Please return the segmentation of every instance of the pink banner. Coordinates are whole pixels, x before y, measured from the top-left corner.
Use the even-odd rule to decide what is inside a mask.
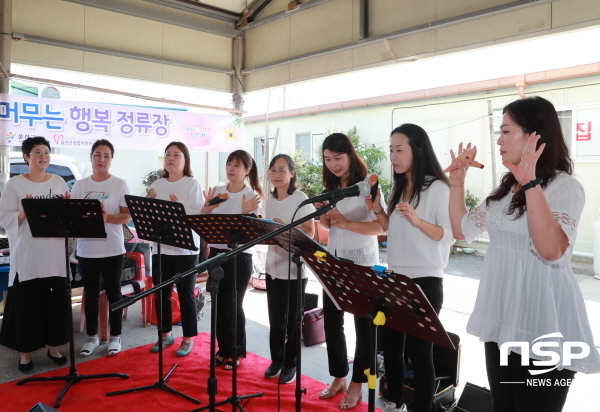
[[[23,139],[32,136],[45,136],[53,147],[90,147],[95,140],[105,138],[111,141],[117,149],[148,150],[164,150],[166,144],[172,141],[183,141],[192,151],[204,151],[227,152],[242,148],[243,142],[243,123],[242,116],[205,114],[183,111],[148,108],[141,107],[69,101],[0,94],[0,145],[20,146]]]

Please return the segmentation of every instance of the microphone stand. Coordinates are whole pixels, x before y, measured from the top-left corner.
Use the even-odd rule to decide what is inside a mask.
[[[157,290],[166,288],[180,281],[184,278],[193,274],[214,268],[221,265],[229,259],[248,249],[277,235],[293,228],[300,224],[331,211],[336,205],[337,200],[331,202],[312,213],[306,216],[265,235],[255,239],[237,248],[226,253],[222,253],[197,265],[193,268],[185,272],[177,274],[170,279],[136,295],[125,298],[120,301],[110,305],[110,310],[113,311],[127,307],[133,304],[137,301],[156,292]]]

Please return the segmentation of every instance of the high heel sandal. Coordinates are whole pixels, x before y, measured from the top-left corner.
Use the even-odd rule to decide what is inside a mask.
[[[233,370],[234,363],[233,365],[233,359],[229,358],[228,357],[227,361],[224,366],[223,369],[229,371]],[[236,364],[236,366],[240,366],[242,357],[238,357]]]
[[[218,351],[215,355],[214,365],[217,366],[219,366],[223,364],[227,359],[228,358],[221,357]]]
[[[343,398],[339,405],[338,409],[343,411],[352,409],[356,407],[358,403],[362,400],[363,393],[361,389],[358,399],[357,399],[353,401],[348,400],[347,395]]]
[[[322,400],[330,399],[336,396],[339,392],[344,393],[346,393],[348,387],[345,380],[344,381],[344,382],[338,390],[332,390],[331,388],[331,384],[320,393],[319,398]]]

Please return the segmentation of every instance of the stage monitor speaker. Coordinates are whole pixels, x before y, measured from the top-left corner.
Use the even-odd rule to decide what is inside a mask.
[[[460,399],[455,410],[457,412],[494,412],[491,393],[489,389],[478,386],[467,382],[463,391]]]
[[[40,402],[31,408],[28,412],[60,412],[60,411],[52,407],[47,405]]]

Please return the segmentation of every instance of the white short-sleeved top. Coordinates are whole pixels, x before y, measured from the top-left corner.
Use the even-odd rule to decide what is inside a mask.
[[[426,190],[421,192],[420,201],[415,211],[420,218],[432,224],[443,227],[443,236],[439,241],[433,240],[419,229],[412,225],[401,213],[396,210],[389,216],[388,237],[388,267],[396,273],[402,274],[411,278],[428,277],[443,277],[443,269],[447,266],[451,246],[454,242],[450,221],[448,205],[449,197],[449,186],[437,179]]]
[[[242,214],[242,207],[243,197],[245,194],[247,200],[257,195],[259,195],[246,184],[240,192],[234,193],[229,192],[227,189],[229,182],[227,184],[216,187],[216,194],[227,193],[229,196],[228,200],[219,204],[220,205],[212,210],[212,214]],[[220,249],[229,250],[226,244],[210,244],[210,247]],[[257,208],[249,213],[258,214],[261,207],[260,203]],[[254,251],[252,247],[242,252],[252,254]]]
[[[55,198],[69,191],[65,182],[61,177],[54,175],[46,182],[33,182],[20,175],[12,178],[8,181],[0,198],[0,226],[4,227],[7,232],[11,251],[10,258],[9,286],[12,286],[17,272],[20,282],[40,278],[59,276],[66,276],[65,268],[64,238],[45,238],[32,236],[28,219],[18,224],[18,214],[23,209],[21,201],[29,194],[36,198]]]
[[[329,232],[328,243],[327,247],[329,251],[339,257],[351,260],[357,265],[366,266],[373,266],[379,264],[379,252],[377,236],[360,234],[346,229],[342,229],[337,226],[331,226]],[[374,212],[367,207],[364,197],[349,197],[338,201],[336,207],[347,220],[355,222],[372,222],[377,220]],[[382,199],[382,207],[385,207]],[[369,176],[366,177],[365,181],[367,181]]]
[[[110,214],[120,214],[120,207],[127,207],[124,195],[130,194],[126,181],[117,177],[111,175],[109,178],[101,182],[94,181],[91,176],[79,180],[74,184],[71,195],[72,199],[96,199],[102,202],[107,213]],[[125,253],[123,229],[121,224],[104,223],[107,238],[101,238],[77,239],[77,255],[86,258],[97,258],[115,256]]]
[[[186,214],[191,215],[199,215],[204,203],[204,198],[202,188],[199,182],[195,179],[189,176],[185,176],[174,182],[170,182],[165,178],[158,179],[149,187],[156,190],[156,198],[170,201],[170,195],[173,194],[177,197],[177,202],[184,206]],[[170,255],[187,255],[198,254],[199,250],[194,251],[164,244],[161,247],[161,254]],[[198,248],[200,247],[200,237],[196,232],[190,229],[194,241],[194,245]],[[155,243],[153,243],[152,251],[153,255],[157,253],[157,248]]]
[[[286,224],[292,223],[292,218],[298,207],[302,202],[308,198],[306,194],[296,189],[292,194],[281,200],[276,199],[271,196],[265,201],[265,218],[270,219],[278,218]],[[269,245],[267,255],[265,272],[275,279],[288,279],[289,254],[286,250],[279,246]],[[311,204],[303,206],[295,215],[294,219],[296,220],[306,216],[315,211],[315,207]],[[292,262],[290,277],[292,279],[297,279],[297,266]],[[307,277],[304,269],[301,278]]]
[[[552,213],[569,240],[569,245],[564,255],[554,261],[545,260],[537,253],[528,229],[527,212],[518,220],[506,214],[513,195],[512,191],[499,201],[490,202],[489,208],[483,203],[465,216],[462,221],[462,231],[467,241],[471,242],[486,229],[489,234],[490,242],[484,261],[480,284],[474,310],[467,325],[467,332],[479,337],[482,342],[496,342],[500,345],[506,342],[527,342],[531,343],[543,335],[560,332],[564,337],[544,340],[558,342],[561,348],[563,342],[585,342],[590,348],[590,355],[583,359],[573,359],[571,365],[563,365],[562,350],[544,347],[544,351],[555,351],[562,359],[557,367],[587,373],[600,373],[600,355],[595,347],[582,294],[573,272],[569,264],[576,236],[576,231],[585,201],[585,193],[580,183],[568,174],[561,173],[543,190]],[[511,348],[514,352],[521,353],[520,348]],[[529,358],[540,359],[530,352]]]

